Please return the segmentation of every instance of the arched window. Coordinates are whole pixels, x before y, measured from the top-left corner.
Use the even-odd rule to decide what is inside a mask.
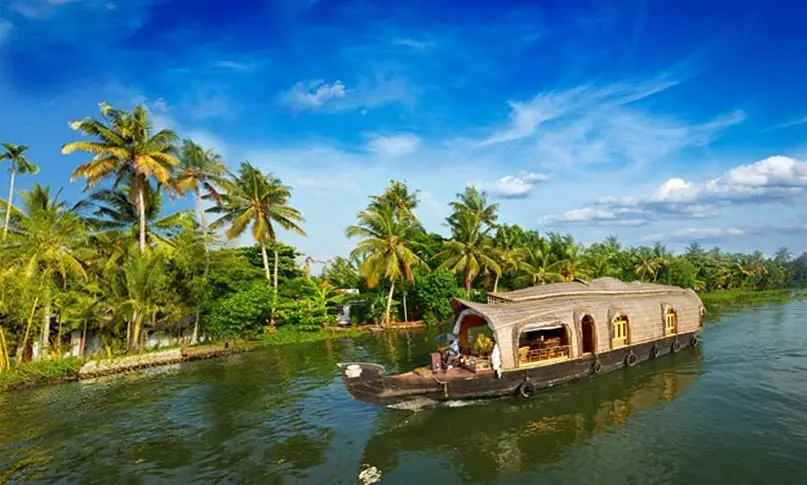
[[[622,347],[629,344],[629,321],[627,316],[623,314],[619,314],[614,317],[612,324],[612,348]]]
[[[667,306],[664,316],[665,331],[665,335],[673,335],[677,333],[677,324],[678,322],[677,313],[672,306]]]

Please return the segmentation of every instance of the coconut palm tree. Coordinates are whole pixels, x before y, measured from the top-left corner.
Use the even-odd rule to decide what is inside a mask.
[[[306,232],[297,224],[305,221],[301,213],[288,204],[291,194],[291,187],[284,185],[280,179],[271,174],[266,175],[247,162],[242,162],[238,175],[230,174],[225,184],[226,191],[221,195],[221,203],[207,210],[211,212],[223,215],[211,225],[213,229],[229,225],[225,235],[231,239],[237,237],[251,224],[254,238],[260,246],[266,278],[272,281],[276,291],[278,284],[278,251],[275,224],[286,230],[305,236]],[[274,252],[274,267],[273,278],[270,273],[266,248],[267,238],[271,244]]]
[[[145,322],[154,321],[158,312],[164,309],[164,304],[162,296],[166,291],[168,282],[166,276],[163,258],[158,252],[144,254],[134,253],[123,266],[124,281],[127,298],[124,303],[131,311],[133,316],[132,329],[129,340],[129,351],[140,348],[141,332]]]
[[[518,245],[517,234],[511,226],[501,225],[497,227],[496,235],[493,240],[493,257],[499,264],[503,273],[509,271],[517,271],[526,253],[526,248]],[[493,289],[494,294],[498,289],[498,284],[500,279],[500,275],[496,273]]]
[[[397,209],[388,205],[371,207],[359,214],[357,223],[347,228],[346,236],[362,238],[351,253],[351,258],[363,259],[359,270],[366,280],[368,287],[373,288],[384,278],[391,282],[382,324],[388,324],[390,320],[391,305],[396,281],[402,278],[414,283],[414,269],[419,267],[428,272],[428,267],[414,251],[420,246],[415,240],[415,230],[408,220],[400,220],[395,214]]]
[[[46,356],[49,345],[50,321],[52,314],[53,293],[57,287],[64,287],[68,278],[75,277],[87,278],[87,274],[81,261],[81,253],[85,241],[86,231],[83,221],[60,200],[58,192],[52,197],[49,189],[36,184],[33,188],[23,194],[23,202],[19,215],[11,224],[9,238],[6,244],[16,256],[11,262],[11,268],[15,273],[23,276],[38,287],[34,308],[41,302],[43,322],[41,337],[42,351]],[[23,349],[31,330],[28,324],[23,341]]]
[[[192,190],[196,197],[197,207],[205,252],[205,262],[204,271],[205,277],[209,269],[210,259],[208,241],[208,226],[206,218],[206,212],[203,205],[203,191],[206,196],[214,198],[217,202],[221,202],[221,195],[217,186],[221,186],[224,182],[224,176],[226,169],[221,156],[212,149],[205,150],[191,140],[185,139],[183,143],[180,164],[177,178],[178,184],[182,190]]]
[[[90,118],[69,123],[71,127],[87,136],[95,137],[97,141],[78,141],[63,145],[62,152],[66,155],[78,150],[85,151],[94,155],[92,160],[77,167],[72,174],[71,181],[81,177],[86,178],[85,190],[94,186],[102,180],[108,178],[114,178],[114,189],[126,180],[132,191],[132,195],[139,214],[139,244],[141,255],[146,251],[146,194],[149,179],[155,179],[162,187],[177,189],[172,170],[180,163],[175,155],[175,143],[178,137],[173,131],[165,129],[155,133],[147,109],[140,104],[131,113],[113,108],[105,103],[100,103],[100,109],[105,122]]]
[[[371,201],[370,208],[376,209],[384,205],[389,205],[395,208],[395,216],[401,219],[409,219],[415,223],[419,223],[417,216],[413,213],[418,204],[417,191],[410,192],[405,182],[396,180],[392,180],[382,195],[378,196],[374,195],[370,197]]]
[[[468,185],[462,193],[457,194],[458,200],[450,202],[450,206],[453,208],[454,212],[448,219],[449,224],[453,227],[460,223],[460,219],[463,214],[470,214],[479,223],[481,228],[485,226],[490,227],[494,225],[498,217],[498,209],[499,207],[497,203],[489,204],[487,193],[483,191],[481,192],[472,185]]]
[[[518,265],[522,273],[518,280],[527,285],[532,286],[563,281],[564,277],[561,273],[563,268],[564,261],[552,261],[552,256],[546,243],[540,246],[536,245],[526,248],[523,261]]]
[[[4,160],[9,160],[10,164],[9,173],[10,171],[10,181],[9,194],[5,214],[5,218],[3,230],[3,240],[7,235],[13,204],[14,187],[16,174],[38,174],[39,168],[27,159],[24,153],[29,147],[23,145],[19,146],[8,143],[1,143],[2,147],[5,149],[5,153],[0,153],[0,163]]]
[[[477,214],[472,212],[459,212],[454,214],[452,231],[455,235],[454,239],[444,242],[444,249],[434,257],[444,261],[438,268],[448,268],[453,272],[462,275],[464,287],[467,295],[470,295],[472,283],[480,273],[495,275],[497,279],[501,276],[502,268],[494,258],[494,252],[492,246],[486,237],[485,231],[481,230],[482,222]]]

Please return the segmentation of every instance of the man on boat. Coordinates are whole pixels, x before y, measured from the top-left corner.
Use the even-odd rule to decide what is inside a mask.
[[[498,343],[495,343],[491,355],[491,365],[494,371],[496,378],[501,378],[501,358],[500,351]]]

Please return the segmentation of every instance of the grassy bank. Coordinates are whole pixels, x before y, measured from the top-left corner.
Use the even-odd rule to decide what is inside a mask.
[[[772,303],[783,303],[795,299],[800,299],[807,298],[807,290],[803,289],[783,289],[779,290],[726,290],[700,294],[700,296],[707,310],[707,315],[712,317],[728,310],[750,307]]]
[[[365,335],[370,331],[366,328],[353,328],[342,330],[301,331],[286,327],[281,327],[273,333],[265,335],[261,340],[261,344],[269,346],[272,345],[281,345],[313,342],[332,339],[353,338]]]
[[[9,372],[0,373],[0,393],[6,391],[77,379],[79,369],[83,363],[83,359],[73,358],[66,358],[62,359],[34,362],[29,362],[13,368]]]

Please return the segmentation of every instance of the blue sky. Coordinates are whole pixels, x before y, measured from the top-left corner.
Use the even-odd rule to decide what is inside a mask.
[[[208,147],[216,147],[234,169],[244,159],[274,172],[295,188],[293,202],[306,215],[308,238],[285,237],[317,260],[347,253],[352,246],[343,233],[371,194],[380,192],[390,179],[404,179],[421,193],[420,216],[429,230],[446,233],[447,202],[469,182],[488,191],[501,205],[501,220],[531,228],[569,232],[586,244],[614,233],[627,244],[649,244],[660,239],[676,250],[695,240],[736,250],[806,249],[807,219],[802,208],[807,184],[807,95],[803,54],[807,44],[803,3],[779,1],[679,2],[644,1],[536,2],[429,1],[395,2],[308,0],[0,0],[0,139],[31,146],[30,158],[44,168],[39,178],[20,177],[21,189],[35,181],[65,188],[67,197],[80,198],[82,185],[67,180],[84,155],[61,156],[60,145],[76,138],[67,121],[97,115],[101,100],[126,109],[145,102],[159,127],[170,127]],[[0,191],[7,191],[6,177],[0,179]]]

